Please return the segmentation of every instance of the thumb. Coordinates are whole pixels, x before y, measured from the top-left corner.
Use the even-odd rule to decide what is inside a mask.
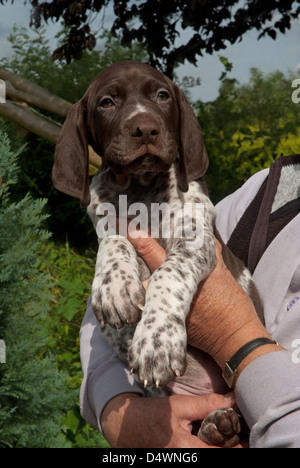
[[[148,266],[151,272],[155,271],[166,259],[167,257],[166,251],[160,246],[156,240],[148,235],[141,231],[128,231],[128,238],[131,243],[138,253],[141,256]]]
[[[208,416],[208,414],[217,409],[221,408],[225,408],[233,407],[235,403],[235,398],[233,392],[226,395],[222,395],[213,393],[203,395],[191,397],[190,404],[186,406],[185,417],[192,421],[201,420]]]

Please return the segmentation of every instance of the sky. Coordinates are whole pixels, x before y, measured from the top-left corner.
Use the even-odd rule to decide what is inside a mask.
[[[220,84],[219,78],[224,69],[219,60],[219,54],[225,56],[233,65],[232,72],[228,74],[228,78],[236,78],[240,84],[246,83],[250,76],[250,71],[253,66],[266,73],[279,70],[284,73],[292,69],[300,79],[300,20],[293,21],[292,28],[285,35],[278,33],[276,41],[266,37],[258,41],[258,31],[251,31],[246,34],[241,42],[233,45],[229,45],[228,48],[212,55],[206,55],[199,59],[196,67],[186,62],[176,70],[179,79],[186,75],[201,79],[201,85],[194,88],[191,92],[192,100],[201,100],[205,102],[213,100],[217,97]],[[13,25],[29,27],[30,17],[30,4],[24,5],[24,0],[15,0],[12,5],[10,1],[4,5],[0,5],[0,57],[10,57],[12,52],[10,45],[6,38],[12,31]],[[103,16],[95,18],[92,24],[92,28],[98,28],[101,24],[110,25],[111,18],[108,11],[103,20]],[[50,21],[46,27],[48,39],[52,39],[60,28],[57,24]]]

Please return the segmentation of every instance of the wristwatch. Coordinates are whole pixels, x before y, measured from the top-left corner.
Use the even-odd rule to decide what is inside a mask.
[[[258,338],[249,342],[240,348],[226,363],[222,374],[223,378],[227,384],[231,389],[234,387],[237,375],[238,367],[242,360],[249,355],[252,351],[261,346],[268,344],[274,344],[279,345],[276,341],[266,338]]]

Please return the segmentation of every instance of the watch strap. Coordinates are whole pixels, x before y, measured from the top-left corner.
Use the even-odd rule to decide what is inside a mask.
[[[226,363],[222,374],[224,379],[229,387],[233,388],[236,379],[237,369],[239,365],[242,361],[245,358],[253,351],[257,348],[264,345],[271,344],[278,344],[277,342],[268,338],[258,338],[249,342],[240,348]]]

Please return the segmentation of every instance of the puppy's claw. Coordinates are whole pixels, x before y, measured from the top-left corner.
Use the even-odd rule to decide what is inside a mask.
[[[175,373],[176,377],[180,377],[181,375],[179,370],[177,369],[176,368]]]
[[[137,307],[140,309],[138,310],[144,311],[144,305],[141,304],[137,304]]]
[[[144,381],[144,388],[146,388],[148,383],[148,381],[146,378]]]
[[[160,382],[158,378],[155,383],[157,389],[158,387],[159,389]]]

